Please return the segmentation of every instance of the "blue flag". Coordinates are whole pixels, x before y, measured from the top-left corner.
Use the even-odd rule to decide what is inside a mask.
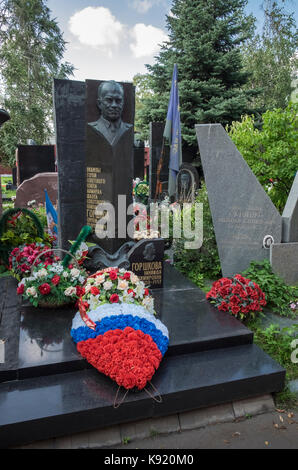
[[[58,235],[58,228],[57,230],[58,220],[57,213],[49,197],[46,188],[45,191],[46,209],[48,228],[48,232],[49,230],[50,235]]]
[[[167,116],[166,124],[164,132],[164,138],[168,139],[170,146],[169,180],[168,185],[168,190],[169,196],[175,195],[176,189],[176,180],[182,161],[181,127],[180,116],[179,91],[178,90],[178,69],[175,63],[174,68],[171,91],[170,99]]]

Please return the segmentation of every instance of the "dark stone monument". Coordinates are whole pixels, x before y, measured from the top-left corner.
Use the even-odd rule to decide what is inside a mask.
[[[273,237],[274,243],[280,243],[282,223],[281,216],[228,135],[220,124],[209,124],[207,125],[197,125],[196,130],[212,216],[223,274],[225,276],[231,276],[246,269],[252,260],[262,260],[269,256],[269,250],[264,249],[263,244],[265,237],[269,236]]]
[[[13,187],[16,188],[17,186],[17,168],[15,167],[13,168],[12,169],[12,175]]]
[[[17,179],[18,185],[22,184],[26,180],[31,178],[37,174],[42,173],[50,173],[55,172],[55,149],[53,145],[19,145],[17,155]]]
[[[176,189],[176,200],[182,203],[184,202],[193,203],[195,198],[195,194],[197,189],[199,185],[199,177],[196,169],[192,165],[188,163],[181,164],[180,170],[177,176]]]
[[[158,171],[158,166],[160,161],[162,150],[163,139],[163,135],[165,123],[157,122],[151,122],[150,125],[150,156],[149,179],[149,197],[153,200],[155,200],[156,190]],[[159,179],[162,184],[163,189],[167,192],[167,185],[169,174],[169,165],[170,151],[169,146],[165,145],[164,150],[163,164],[160,169]]]
[[[144,142],[140,141],[135,141],[134,148],[134,179],[138,178],[141,180],[145,179],[144,178],[145,154]]]
[[[120,84],[113,82],[106,82],[91,80],[86,80],[86,199],[87,223],[96,231],[91,239],[108,253],[113,255],[128,239],[127,232],[128,216],[123,215],[127,208],[132,202],[133,160],[134,128],[135,95],[133,85],[128,83]],[[100,216],[96,215],[96,209],[99,204],[108,202],[112,204],[115,209],[115,238],[111,237],[102,239],[98,237],[98,223]],[[126,195],[126,207],[118,207],[118,195]],[[120,214],[123,216],[123,223],[121,227],[118,223]]]
[[[141,240],[136,245],[128,254],[128,258],[130,263],[130,268],[145,284],[147,286],[151,288],[163,288],[164,266],[164,248],[165,244],[163,239],[150,239],[148,240]]]
[[[86,223],[86,203],[85,154],[85,96],[86,86],[84,82],[65,80],[60,80],[54,79],[54,100],[55,116],[58,175],[59,184],[58,189],[58,212],[59,218],[58,222],[59,244],[60,248],[65,249],[69,248],[69,240],[75,240],[81,229]]]

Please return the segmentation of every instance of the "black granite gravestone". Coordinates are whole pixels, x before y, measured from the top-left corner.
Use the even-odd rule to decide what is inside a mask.
[[[158,170],[158,165],[160,161],[162,150],[163,139],[163,135],[165,124],[158,122],[150,123],[150,156],[149,179],[149,184],[150,188],[149,193],[151,199],[155,200],[157,182]],[[165,183],[168,181],[169,171],[169,163],[170,151],[169,147],[165,144],[164,151],[163,163],[159,175],[159,180],[161,183]]]
[[[145,154],[144,143],[143,146],[134,146],[134,179],[138,178],[141,180],[145,179],[144,178],[144,160]]]
[[[59,219],[58,223],[59,245],[62,249],[69,249],[69,240],[75,239],[86,222],[86,192],[85,163],[85,96],[86,86],[84,82],[54,79],[54,99],[57,153],[59,186],[58,187],[58,207]]]
[[[120,118],[118,122],[119,126],[114,127],[114,121],[103,118],[98,109],[98,101],[101,89],[100,85],[104,82],[103,95],[107,95],[106,89],[111,89],[111,93],[114,93],[114,86],[119,96],[123,96],[118,84],[114,85],[109,82],[86,80],[86,87],[86,201],[87,223],[98,233],[96,229],[100,217],[96,213],[96,209],[100,203],[111,203],[115,210],[115,237],[101,239],[94,233],[92,240],[110,254],[115,253],[128,239],[126,227],[131,217],[126,215],[126,209],[132,202],[133,160],[134,126],[135,94],[133,85],[128,83],[122,84],[124,94],[123,99],[124,103],[123,110],[119,111]],[[126,196],[126,207],[118,207],[118,195]],[[119,215],[123,215],[123,222],[122,227],[118,226]]]
[[[152,239],[150,240],[140,240],[133,249],[128,253],[128,257],[131,271],[135,273],[145,285],[151,288],[163,288],[164,250],[164,239]]]
[[[33,177],[37,174],[42,173],[51,173],[55,172],[55,149],[53,145],[45,145],[41,146],[35,145],[18,145],[17,160],[18,184],[20,185],[24,181]]]

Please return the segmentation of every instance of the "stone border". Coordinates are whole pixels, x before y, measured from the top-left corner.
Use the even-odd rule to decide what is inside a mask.
[[[92,449],[113,448],[125,443],[165,434],[175,433],[202,428],[211,425],[215,425],[221,423],[234,422],[261,414],[267,413],[275,409],[275,405],[272,395],[269,394],[256,397],[192,411],[159,418],[154,418],[125,424],[117,425],[96,431],[81,433],[34,443],[19,447],[13,447],[13,449]]]

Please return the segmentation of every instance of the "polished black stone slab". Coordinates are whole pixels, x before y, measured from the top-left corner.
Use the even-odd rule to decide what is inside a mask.
[[[68,307],[60,309],[36,309],[29,303],[20,307],[15,303],[19,301],[16,295],[16,283],[13,279],[6,294],[8,303],[4,310],[7,320],[7,333],[10,337],[8,345],[10,349],[10,355],[6,357],[6,363],[0,367],[0,382],[7,381],[9,377],[22,379],[32,377],[70,372],[90,367],[77,351],[70,335],[72,320],[77,311],[75,307]],[[168,265],[165,278],[168,288],[158,289],[152,291],[155,301],[155,307],[159,317],[169,329],[170,343],[167,355],[183,354],[227,347],[232,347],[253,342],[253,333],[240,322],[226,313],[217,311],[205,298],[205,293],[192,285],[172,267]],[[14,333],[11,337],[10,331]]]
[[[51,376],[47,376],[0,384],[0,447],[6,447],[73,433],[102,428],[115,424],[168,415],[260,395],[280,391],[284,388],[285,371],[256,345],[245,345],[237,347],[208,351],[165,358],[152,380],[163,397],[163,404],[158,404],[144,392],[129,393],[124,403],[116,411],[113,407],[117,386],[113,381],[94,370],[87,370]]]
[[[17,148],[17,166],[18,184],[22,184],[26,180],[30,179],[39,173],[49,173],[55,172],[55,149],[54,145],[19,145]]]

